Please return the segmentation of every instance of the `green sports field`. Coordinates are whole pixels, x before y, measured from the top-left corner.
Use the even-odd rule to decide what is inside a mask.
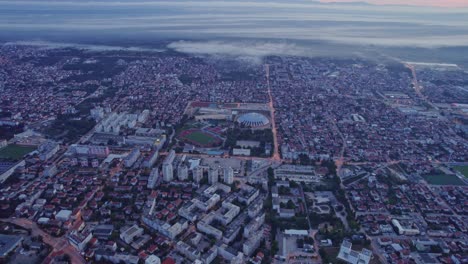
[[[468,166],[454,166],[453,168],[458,171],[462,173],[467,179],[468,177]]]
[[[185,136],[188,140],[199,143],[201,145],[207,145],[212,143],[216,141],[216,138],[208,134],[199,131],[195,131]]]
[[[22,158],[25,155],[35,150],[37,148],[28,146],[13,145],[9,145],[5,147],[0,149],[0,159],[14,160],[18,160]]]
[[[465,185],[464,182],[455,175],[441,174],[434,174],[430,175],[427,175],[423,176],[426,181],[430,184],[437,185]]]

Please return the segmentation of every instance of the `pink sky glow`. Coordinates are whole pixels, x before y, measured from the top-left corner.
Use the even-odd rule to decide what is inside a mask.
[[[374,4],[407,5],[429,6],[448,7],[468,7],[468,0],[363,0],[361,1]],[[358,2],[362,0],[319,0],[322,2]]]

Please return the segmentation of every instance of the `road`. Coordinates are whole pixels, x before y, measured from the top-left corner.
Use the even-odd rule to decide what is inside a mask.
[[[272,159],[275,161],[281,161],[281,158],[279,153],[279,149],[277,137],[277,131],[275,117],[275,112],[274,108],[273,99],[270,82],[269,66],[267,63],[265,66],[266,71],[266,75],[268,91],[269,101],[268,105],[270,110],[270,114],[272,127],[273,138],[274,144],[274,153]]]
[[[404,64],[407,68],[411,70],[412,74],[412,79],[413,77],[412,83],[417,96],[433,108],[437,110],[439,110],[439,108],[429,101],[427,97],[423,95],[422,91],[422,87],[421,87],[417,78],[417,76],[416,71],[414,66],[408,63],[404,63]]]
[[[72,263],[75,264],[82,263],[86,263],[86,262],[78,250],[68,243],[66,236],[58,237],[53,237],[40,229],[35,222],[25,218],[9,218],[1,221],[15,224],[31,231],[31,236],[38,236],[42,237],[43,242],[47,244],[53,248],[49,256],[53,255],[53,254],[61,251],[65,254],[69,255]]]

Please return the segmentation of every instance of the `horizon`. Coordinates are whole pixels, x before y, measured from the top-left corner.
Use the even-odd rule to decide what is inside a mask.
[[[453,8],[464,7],[468,7],[468,2],[464,0],[406,0],[361,0],[363,1],[355,0],[319,0],[320,2],[327,3],[349,3],[364,2],[369,4],[378,5],[392,5],[415,6],[421,6],[440,7]]]

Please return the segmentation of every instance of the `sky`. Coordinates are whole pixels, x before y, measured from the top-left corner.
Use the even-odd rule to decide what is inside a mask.
[[[50,1],[36,0],[0,0],[0,40],[8,41],[21,40],[73,42],[79,40],[113,39],[117,38],[137,43],[141,40],[159,40],[170,39],[178,47],[196,40],[207,40],[212,45],[226,39],[241,39],[254,40],[263,39],[279,41],[316,41],[334,44],[367,45],[409,47],[422,47],[426,48],[468,46],[468,8],[444,8],[429,6],[443,3],[447,6],[460,4],[468,0],[366,0],[373,3],[388,4],[416,4],[426,3],[425,6],[395,6],[381,5],[322,3],[310,0],[226,0],[222,1],[206,0],[157,0],[54,0]],[[349,0],[332,0],[336,2]]]
[[[468,0],[364,0],[364,1],[372,4],[383,5],[405,5],[426,6],[449,7],[468,7]],[[356,2],[356,0],[321,0],[321,2]]]

